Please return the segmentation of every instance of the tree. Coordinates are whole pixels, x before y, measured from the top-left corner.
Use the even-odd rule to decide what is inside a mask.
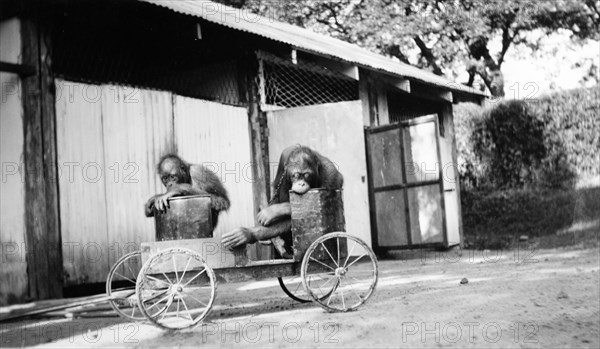
[[[417,52],[418,60],[412,63],[436,74],[456,78],[460,69],[466,69],[469,77],[465,84],[472,87],[479,81],[493,96],[500,97],[504,95],[504,78],[502,72],[502,65],[507,52],[513,45],[526,45],[536,49],[539,44],[536,40],[530,39],[528,33],[539,30],[549,34],[562,30],[569,30],[574,41],[600,38],[600,0],[556,0],[534,1],[510,0],[341,0],[334,1],[314,0],[281,1],[267,0],[220,0],[231,5],[247,8],[254,12],[327,34],[408,63],[411,52]],[[498,42],[499,49],[493,50],[493,43]]]

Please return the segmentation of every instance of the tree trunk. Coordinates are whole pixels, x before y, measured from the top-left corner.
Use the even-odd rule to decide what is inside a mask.
[[[497,68],[497,66],[490,67],[484,64],[478,62],[471,65],[467,70],[469,73],[469,79],[468,86],[472,86],[474,81],[474,76],[477,75],[481,77],[481,78],[493,97],[504,97],[504,78],[501,70]]]
[[[414,40],[416,44],[419,48],[423,57],[426,59],[429,64],[433,69],[433,73],[437,75],[443,76],[443,72],[441,68],[437,63],[433,54],[430,48],[426,46],[426,45],[423,41],[419,36],[414,36]]]
[[[504,92],[504,78],[502,73],[500,69],[496,68],[492,69],[490,67],[487,80],[486,85],[490,91],[491,95],[494,97],[504,97],[505,93]]]
[[[469,50],[472,56],[476,61],[469,66],[467,70],[470,74],[477,73],[482,79],[489,90],[491,95],[495,97],[504,97],[504,78],[499,65],[494,60],[491,56],[487,47],[488,42],[486,38],[479,37],[473,40],[469,45]]]

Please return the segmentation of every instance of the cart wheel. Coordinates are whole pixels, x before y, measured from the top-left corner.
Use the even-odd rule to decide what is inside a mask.
[[[335,232],[322,236],[310,245],[302,261],[301,274],[304,286],[309,296],[324,309],[331,312],[343,312],[356,310],[359,306],[366,302],[373,292],[376,286],[378,278],[378,269],[377,260],[372,250],[360,239],[343,232]]]
[[[139,306],[143,315],[159,327],[172,330],[193,327],[205,318],[213,304],[216,291],[216,280],[214,272],[206,263],[199,253],[184,248],[170,248],[162,251],[151,257],[143,266],[139,273],[136,291]]]
[[[279,284],[283,291],[291,298],[301,303],[307,303],[312,301],[312,299],[306,292],[303,285],[302,278],[299,276],[291,276],[289,277],[278,277]]]
[[[106,294],[110,297],[109,304],[119,315],[129,319],[138,321],[145,319],[138,306],[135,295],[136,289],[136,281],[139,270],[141,266],[141,251],[134,251],[123,256],[113,265],[108,274],[106,284]]]
[[[303,284],[303,280],[301,276],[290,276],[288,277],[278,277],[279,284],[283,291],[291,298],[301,303],[308,303],[313,301],[312,297],[307,294]],[[311,275],[311,279],[320,278],[325,280],[330,277],[334,273],[325,273],[319,274],[315,273]],[[330,288],[324,287],[324,294],[321,299],[328,297],[334,289],[333,283]]]

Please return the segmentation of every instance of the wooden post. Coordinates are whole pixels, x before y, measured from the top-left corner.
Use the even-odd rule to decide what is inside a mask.
[[[359,97],[361,101],[362,108],[363,122],[363,126],[368,127],[372,126],[371,117],[370,105],[369,88],[370,88],[368,79],[369,79],[369,72],[363,69],[359,69]]]
[[[56,145],[55,93],[54,80],[50,73],[49,36],[38,17],[22,19],[22,56],[23,64],[35,67],[37,74],[22,78],[23,96],[24,151],[25,185],[25,211],[27,255],[29,288],[29,296],[33,299],[42,299],[62,297],[62,255],[59,222],[58,185]]]
[[[382,83],[378,81],[376,90],[377,92],[378,117],[378,121],[380,126],[390,124],[389,117],[389,112],[386,86]]]
[[[456,134],[454,125],[453,108],[452,103],[444,103],[442,107],[442,112],[444,123],[445,136],[450,140],[452,161],[453,165],[455,182],[455,188],[457,196],[458,223],[458,227],[461,247],[463,247],[464,242],[461,200],[461,191],[459,178],[458,165],[457,153]]]
[[[244,86],[245,94],[248,107],[248,118],[249,122],[253,167],[252,165],[254,182],[253,185],[255,213],[268,206],[270,194],[270,178],[268,162],[269,161],[267,131],[268,129],[266,116],[260,109],[261,96],[257,82],[259,70],[257,56],[253,53],[245,54],[241,69],[242,82]],[[249,249],[251,259],[271,259],[272,255],[270,246],[264,246],[260,244],[255,244],[255,249]],[[259,224],[256,220],[254,224]]]
[[[369,109],[370,118],[370,122],[371,126],[380,126],[379,113],[379,106],[378,101],[377,86],[374,80],[369,76],[368,83]]]

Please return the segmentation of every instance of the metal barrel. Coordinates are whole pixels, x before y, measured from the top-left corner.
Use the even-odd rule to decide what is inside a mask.
[[[203,238],[213,237],[213,229],[211,209],[211,201],[210,196],[204,195],[195,195],[169,198],[169,207],[165,213],[155,212],[156,241]]]
[[[336,190],[319,188],[310,190],[303,195],[299,195],[290,191],[290,196],[292,232],[294,255],[294,259],[298,261],[301,260],[310,244],[323,235],[332,232],[345,231],[344,207],[343,206],[342,190]]]

